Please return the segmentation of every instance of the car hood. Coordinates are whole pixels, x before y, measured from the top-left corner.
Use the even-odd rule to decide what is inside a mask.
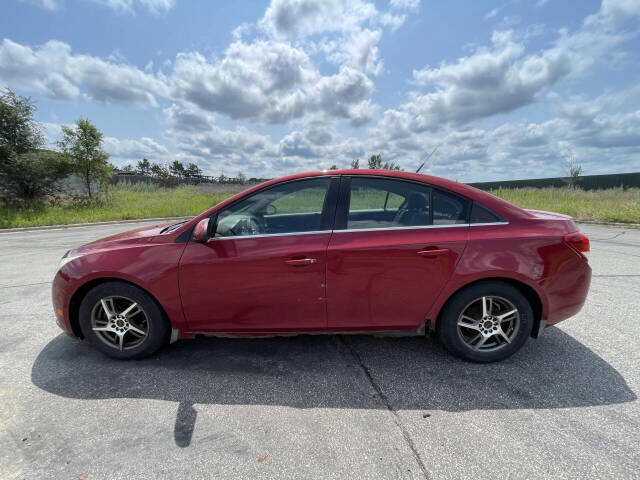
[[[162,232],[162,230],[169,226],[174,224],[174,222],[158,225],[143,227],[102,238],[75,248],[69,251],[66,256],[84,255],[92,252],[116,248],[123,246],[134,244],[147,243]]]

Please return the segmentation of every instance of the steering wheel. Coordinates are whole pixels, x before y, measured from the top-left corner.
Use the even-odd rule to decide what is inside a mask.
[[[277,207],[272,204],[268,204],[265,208],[264,214],[267,215],[273,215],[277,214],[278,210]]]
[[[232,228],[229,229],[233,235],[238,236],[245,236],[256,235],[260,234],[262,230],[259,223],[255,218],[251,217],[247,217],[239,220],[237,224]]]

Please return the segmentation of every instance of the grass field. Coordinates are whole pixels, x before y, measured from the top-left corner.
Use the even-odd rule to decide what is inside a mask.
[[[633,223],[640,223],[640,189],[630,189],[624,190],[620,188],[603,190],[593,190],[587,191],[564,188],[547,188],[543,189],[500,189],[490,192],[500,197],[523,208],[527,208],[551,211],[570,215],[580,221],[591,221]]]
[[[92,203],[65,202],[61,201],[48,205],[43,204],[24,209],[0,207],[0,228],[22,227],[161,217],[174,217],[196,215],[231,195],[227,193],[206,193],[196,187],[183,186],[173,189],[160,188],[149,184],[119,185],[111,188],[108,198]],[[529,208],[553,211],[570,215],[579,220],[630,223],[640,223],[640,189],[615,189],[596,191],[571,190],[564,188],[551,188],[547,189],[501,189],[492,191],[492,193],[524,208]]]
[[[196,215],[231,195],[227,194],[199,193],[194,187],[183,186],[173,189],[160,188],[147,184],[140,183],[135,185],[122,184],[111,188],[107,198],[95,203],[59,202],[52,205],[40,205],[26,209],[11,209],[0,207],[0,228],[65,224],[161,217],[174,217]]]

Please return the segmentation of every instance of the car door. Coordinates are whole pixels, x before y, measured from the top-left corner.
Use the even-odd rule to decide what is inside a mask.
[[[426,184],[382,177],[353,176],[343,177],[334,231],[328,247],[327,270],[328,326],[330,330],[363,330],[414,329],[422,323],[429,308],[451,275],[466,246],[468,231],[469,201],[452,193],[434,189]]]
[[[326,301],[325,280],[326,252],[335,210],[339,178],[324,176],[282,183],[246,197],[218,212],[215,219],[215,236],[206,243],[188,243],[180,263],[180,289],[184,312],[190,328],[195,331],[252,332],[322,330],[326,328]]]

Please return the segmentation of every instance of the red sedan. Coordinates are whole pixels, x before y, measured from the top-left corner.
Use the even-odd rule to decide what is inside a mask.
[[[149,355],[163,345],[198,334],[236,336],[289,335],[293,333],[361,333],[423,335],[434,330],[450,352],[471,361],[488,362],[504,359],[518,350],[530,336],[537,338],[545,328],[578,313],[585,301],[592,274],[587,260],[589,242],[569,216],[520,208],[478,189],[441,178],[411,173],[374,170],[346,170],[299,174],[267,182],[234,196],[187,222],[140,229],[110,237],[71,250],[63,257],[53,283],[53,302],[58,324],[68,334],[86,339],[100,351],[117,358],[128,359]]]

